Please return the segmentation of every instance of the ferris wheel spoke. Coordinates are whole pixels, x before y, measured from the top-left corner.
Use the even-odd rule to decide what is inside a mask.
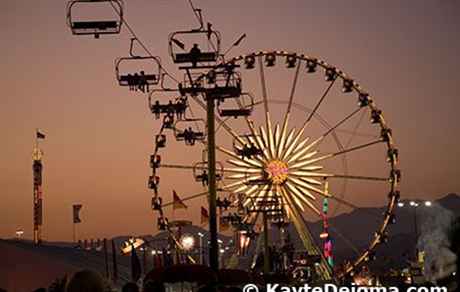
[[[333,86],[336,80],[335,78],[334,80],[330,82],[329,86],[328,86],[323,94],[315,106],[306,120],[303,125],[303,128],[308,124],[315,114],[326,97],[330,90]]]
[[[351,240],[350,240],[333,225],[329,222],[328,223],[328,228],[331,230],[343,240],[353,251],[356,255],[360,255],[360,252],[358,248],[353,244]]]
[[[296,146],[301,145],[303,145],[301,147],[307,143],[310,138],[308,137],[305,138],[301,143],[297,144],[302,135],[304,131],[304,128],[301,128],[294,138],[291,143],[287,143],[287,145],[289,145],[283,152],[281,159],[286,160],[286,158],[290,156],[291,152],[294,151],[295,148],[299,148]]]
[[[379,177],[361,176],[348,175],[336,174],[332,174],[332,175],[328,177],[333,178],[340,178],[351,179],[362,180],[379,181],[386,182],[390,181],[390,178],[386,177]]]
[[[360,117],[353,130],[352,129],[352,134],[345,147],[348,147],[356,136],[359,136],[358,132],[357,132],[364,118],[365,114],[365,112],[363,111]]]
[[[330,194],[325,192],[324,191],[313,186],[299,179],[295,178],[290,178],[289,181],[290,184],[293,185],[301,186],[303,188],[321,195],[327,197],[331,197],[334,196]],[[314,200],[316,199],[313,195],[309,194],[312,196],[312,200]]]
[[[290,92],[288,105],[286,111],[283,121],[283,123],[281,133],[281,138],[277,146],[277,156],[281,158],[282,152],[283,148],[284,150],[285,141],[286,143],[285,137],[287,130],[287,126],[288,126],[291,109],[296,89],[299,73],[302,60],[300,59],[299,58],[297,65],[296,70],[291,88]]]
[[[258,135],[260,135],[262,139],[267,145],[265,145],[267,150],[266,151],[267,155],[267,159],[272,159],[272,154],[270,142],[268,138],[268,136],[263,126],[259,128],[260,134]]]
[[[273,157],[276,158],[277,158],[278,148],[280,144],[280,134],[281,136],[279,124],[276,124],[274,132],[274,150]]]
[[[309,158],[318,153],[318,151],[311,151],[311,147],[312,148],[318,144],[323,138],[321,137],[316,140],[312,142],[308,145],[304,147],[304,144],[300,143],[296,149],[292,154],[286,158],[288,164],[294,161],[304,160]]]
[[[304,160],[301,162],[295,164],[295,168],[294,165],[290,167],[290,169],[297,170],[302,170],[303,167],[306,166],[310,165],[314,163],[320,162],[328,159],[334,157],[334,155],[332,154],[329,154],[315,158],[306,160]]]
[[[379,139],[368,143],[362,144],[351,148],[345,149],[343,150],[332,154],[332,156],[336,156],[344,154],[358,150],[369,147],[370,146],[380,143],[384,142],[383,139]]]
[[[361,111],[362,107],[359,107],[351,113],[337,123],[322,135],[323,139],[325,137],[335,130],[341,125],[351,118],[356,114]]]
[[[284,144],[283,147],[278,147],[280,148],[278,151],[278,157],[281,159],[283,159],[285,155],[284,153],[286,152],[285,146],[288,145],[292,145],[293,140],[296,130],[296,128],[292,128],[287,136],[287,138],[284,138],[284,135],[282,135],[282,143]]]
[[[248,174],[248,173],[252,174],[256,173],[260,173],[261,170],[260,169],[248,168],[224,168],[224,172],[233,173],[241,173]]]
[[[295,199],[295,203],[304,211],[302,205],[304,205],[300,202],[300,198],[302,198],[302,202],[305,204],[313,211],[319,216],[320,215],[320,211],[308,200],[304,198],[304,194],[299,190],[296,184],[286,183],[287,191],[288,196],[290,191],[291,192],[295,194],[295,196],[291,196],[291,198]],[[309,193],[308,192],[307,196],[311,196],[312,200],[316,199]]]

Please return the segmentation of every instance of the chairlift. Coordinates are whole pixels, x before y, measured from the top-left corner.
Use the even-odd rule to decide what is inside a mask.
[[[219,32],[212,30],[209,24],[207,29],[203,28],[186,31],[179,31],[172,33],[169,37],[169,52],[175,64],[191,63],[192,68],[196,68],[198,63],[211,63],[216,62],[220,54],[220,49],[221,37]],[[211,44],[211,48],[205,51],[202,47],[201,49],[196,41],[189,49],[181,40],[188,37],[202,38]]]
[[[207,171],[208,169],[208,162],[206,161],[196,163],[193,167],[193,175],[195,179],[195,181],[200,182],[202,182],[203,186],[207,186],[209,182],[209,176]],[[220,181],[223,179],[224,175],[224,167],[222,163],[220,162],[216,162],[216,181]]]
[[[201,131],[194,131],[191,126],[186,125],[182,127],[179,127],[179,125],[189,123],[199,123],[203,125],[204,128],[206,125],[203,119],[187,119],[185,120],[179,120],[175,123],[174,128],[174,134],[177,141],[185,141],[186,146],[187,145],[192,146],[194,145],[196,141],[203,141],[206,137],[205,133]]]
[[[163,104],[158,100],[157,100],[153,103],[154,104],[150,103],[150,109],[155,118],[155,119],[159,119],[161,116],[161,114],[171,115],[175,114],[178,120],[181,120],[185,118],[185,112],[188,106],[186,97],[178,97],[180,98],[176,98],[173,102],[171,99],[168,103],[163,103]]]
[[[100,34],[119,34],[123,23],[123,2],[120,0],[73,0],[68,2],[67,7],[67,18],[68,24],[71,30],[74,35],[94,35],[95,38],[99,38]],[[87,4],[97,4],[100,3],[105,3],[110,9],[115,8],[117,17],[116,19],[106,20],[75,20],[75,17],[73,13],[77,6],[81,6],[82,7]],[[117,5],[113,7],[113,5]]]
[[[151,202],[151,206],[153,210],[161,210],[162,206],[162,198],[158,196],[156,197],[152,197]]]
[[[149,189],[155,190],[155,192],[158,188],[158,187],[160,180],[159,176],[155,176],[151,175],[148,180],[148,185]]]
[[[254,99],[252,95],[248,93],[243,93],[238,97],[241,101],[241,107],[235,108],[229,108],[225,107],[225,108],[222,107],[222,103],[218,103],[218,111],[220,116],[223,117],[235,117],[233,118],[241,117],[245,117],[250,116],[253,110],[254,106]]]
[[[245,157],[249,159],[253,158],[254,156],[258,156],[263,155],[263,150],[258,147],[255,141],[256,137],[253,135],[240,135],[238,140],[244,140],[248,141],[242,146],[237,145],[240,144],[235,137],[232,143],[233,145],[233,149],[235,153],[236,154],[244,159]]]
[[[208,74],[206,80],[207,81],[205,86],[206,90],[206,94],[208,98],[212,98],[222,102],[224,99],[233,98],[239,98],[242,93],[242,81],[241,74],[234,70],[238,66],[229,64],[225,68],[217,70],[211,70]],[[212,77],[210,79],[210,73]]]
[[[162,134],[158,134],[160,135],[156,135],[155,141],[157,149],[158,148],[164,148],[166,144],[166,135]]]
[[[130,47],[130,56],[126,57],[116,58],[115,65],[116,77],[120,86],[128,86],[130,90],[136,91],[139,90],[145,93],[150,91],[150,87],[159,84],[161,77],[161,66],[159,57],[149,56],[138,56],[133,53],[133,47],[134,43],[137,39],[132,37]],[[147,68],[142,68],[137,72],[132,72],[134,67],[136,71],[139,65],[147,65]],[[120,67],[131,68],[126,70],[126,71],[130,70],[131,72],[121,72]]]
[[[161,163],[161,156],[157,154],[156,155],[152,154],[151,156],[150,154],[150,167],[153,169],[159,168]]]

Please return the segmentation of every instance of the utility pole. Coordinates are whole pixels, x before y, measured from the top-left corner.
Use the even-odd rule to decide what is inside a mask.
[[[210,242],[209,264],[212,269],[217,272],[219,268],[218,252],[219,253],[218,247],[217,228],[217,212],[216,175],[216,170],[215,163],[216,165],[215,142],[215,102],[212,96],[206,95],[207,115],[207,134],[208,140],[207,147],[208,157],[209,201],[209,220]]]

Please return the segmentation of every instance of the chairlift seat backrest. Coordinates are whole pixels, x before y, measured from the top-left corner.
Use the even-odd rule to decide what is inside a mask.
[[[250,116],[251,114],[251,110],[249,109],[222,109],[224,110],[220,110],[219,114],[223,117],[236,117],[234,118],[241,116]]]
[[[145,81],[146,83],[150,85],[154,85],[157,84],[158,80],[157,76],[153,74],[147,74],[145,75],[140,76],[142,75],[137,76],[137,78],[133,78],[133,76],[123,75],[120,76],[119,84],[123,86],[128,86],[130,82],[130,78],[131,80],[131,82],[136,82],[136,84],[132,84],[132,85],[136,85],[141,84],[141,81]]]
[[[179,53],[175,54],[174,61],[174,63],[187,63],[198,62],[196,63],[203,62],[215,62],[217,59],[217,54],[214,52],[203,52],[198,54],[186,53]]]
[[[74,35],[94,35],[97,39],[100,34],[118,34],[121,30],[123,22],[123,4],[121,0],[70,0],[67,5],[67,21],[69,26],[71,30]],[[113,19],[105,20],[89,20],[75,19],[74,14],[74,9],[79,6],[98,4],[99,3],[107,3],[103,5],[105,5],[111,10],[112,6],[116,5],[117,15]]]
[[[76,30],[92,30],[92,29],[100,31],[100,30],[104,31],[110,29],[118,29],[119,25],[117,21],[77,21],[72,23],[72,28]]]
[[[240,96],[242,91],[240,86],[235,86],[231,85],[229,86],[219,87],[217,86],[212,88],[208,88],[206,91],[208,97],[215,99],[236,98]]]

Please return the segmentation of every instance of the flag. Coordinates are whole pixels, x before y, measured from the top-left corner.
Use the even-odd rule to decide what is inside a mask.
[[[173,190],[173,209],[186,209],[187,207],[184,202],[180,199],[175,190]]]
[[[136,250],[134,247],[134,245],[132,245],[131,254],[131,279],[133,282],[137,282],[140,278],[141,274],[141,264],[136,252]]]
[[[209,221],[209,215],[207,209],[206,209],[203,207],[201,207],[201,224],[204,224]]]
[[[79,214],[80,210],[81,210],[82,206],[81,204],[77,204],[73,205],[73,223],[80,223],[81,221]]]
[[[36,132],[36,138],[39,139],[45,139],[45,134],[44,134],[37,129]]]

